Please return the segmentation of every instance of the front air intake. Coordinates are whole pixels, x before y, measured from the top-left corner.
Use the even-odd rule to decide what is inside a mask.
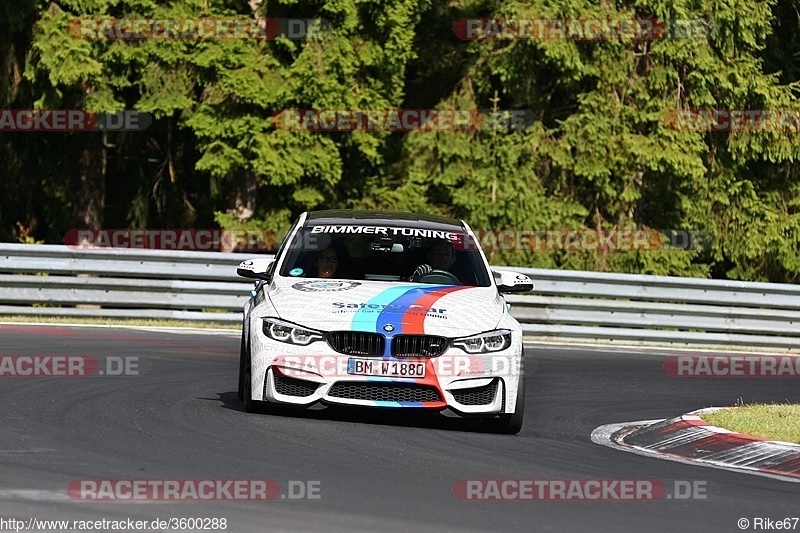
[[[336,331],[328,334],[328,341],[330,346],[336,351],[343,354],[365,356],[380,356],[384,354],[385,344],[385,338],[382,334],[351,331]]]
[[[381,402],[406,402],[429,403],[440,402],[441,398],[436,387],[407,384],[352,382],[338,382],[333,385],[328,393],[330,397]]]
[[[392,340],[392,355],[396,357],[435,357],[441,355],[448,348],[448,339],[444,337],[427,335],[397,335]]]
[[[450,391],[457,402],[463,405],[473,406],[486,405],[490,404],[494,401],[498,386],[498,382],[496,379],[489,384],[482,386]]]

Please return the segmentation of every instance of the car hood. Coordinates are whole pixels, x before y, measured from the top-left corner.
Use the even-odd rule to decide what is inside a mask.
[[[506,311],[505,302],[494,287],[472,287],[369,281],[278,279],[271,285],[268,295],[280,318],[298,324],[327,331],[344,330],[439,335],[450,337],[469,335],[494,329]]]

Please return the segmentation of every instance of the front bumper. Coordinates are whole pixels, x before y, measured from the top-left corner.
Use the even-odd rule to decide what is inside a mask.
[[[423,409],[458,416],[508,414],[515,413],[517,390],[521,381],[522,359],[521,333],[513,334],[511,346],[502,352],[475,355],[467,354],[459,348],[451,347],[440,356],[428,358],[414,357],[397,358],[389,356],[367,358],[377,362],[423,362],[426,370],[424,377],[414,378],[362,376],[349,373],[348,359],[368,359],[361,356],[350,356],[335,352],[324,342],[316,342],[304,347],[289,345],[272,340],[258,331],[251,342],[253,400],[309,408],[330,405],[388,408]]]
[[[501,378],[481,378],[467,379],[452,383],[449,389],[412,381],[364,379],[360,376],[352,376],[328,382],[320,382],[299,378],[295,372],[291,372],[292,376],[287,375],[280,367],[270,367],[267,371],[262,398],[269,402],[305,406],[320,404],[399,408],[420,408],[432,410],[443,410],[449,408],[463,414],[487,414],[503,412],[505,384]]]

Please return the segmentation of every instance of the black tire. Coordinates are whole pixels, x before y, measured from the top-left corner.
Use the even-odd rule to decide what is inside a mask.
[[[282,413],[281,406],[271,403],[267,401],[255,400],[252,397],[252,385],[249,353],[247,359],[248,362],[245,373],[244,400],[245,411],[248,413],[271,414],[278,414]]]
[[[245,377],[244,375],[246,362],[246,358],[249,358],[249,353],[247,353],[246,346],[244,325],[243,325],[240,349],[240,355],[238,377],[238,397],[240,401],[244,401],[245,395],[244,396],[245,388],[244,390]]]
[[[252,378],[249,358],[248,356],[245,373],[244,394],[244,401],[245,411],[248,413],[255,413],[259,411],[258,406],[260,402],[254,401],[252,398]]]
[[[239,389],[241,392],[239,396],[240,400],[243,401],[246,413],[257,413],[266,414],[278,412],[278,407],[265,401],[253,400],[252,389],[251,355],[249,346],[243,336],[240,357],[240,380]]]
[[[245,411],[249,413],[254,413],[260,411],[259,407],[262,402],[252,400],[251,354],[245,327],[243,322],[242,337],[240,351],[239,382],[239,399],[244,402]]]
[[[515,412],[510,415],[502,415],[501,417],[489,419],[485,421],[488,426],[488,430],[493,433],[506,434],[517,434],[521,429],[523,424],[524,414],[525,386],[525,377],[523,372],[521,377],[517,393],[516,406]]]

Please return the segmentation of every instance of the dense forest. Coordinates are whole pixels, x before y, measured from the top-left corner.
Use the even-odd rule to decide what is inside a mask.
[[[800,275],[800,138],[791,123],[768,127],[675,127],[679,113],[714,110],[799,111],[800,19],[797,0],[528,0],[169,0],[0,0],[0,100],[4,110],[82,109],[99,113],[133,109],[151,115],[152,123],[145,131],[63,132],[0,131],[0,241],[59,243],[74,228],[252,228],[283,232],[301,211],[340,208],[411,211],[463,218],[478,230],[680,230],[704,234],[705,245],[692,250],[664,246],[656,250],[500,250],[490,253],[494,264],[794,282]],[[332,110],[526,110],[534,119],[517,128],[487,127],[458,131],[309,131],[279,128],[272,118],[283,109]],[[137,40],[82,37],[74,31],[77,20],[118,19],[319,19],[324,29],[298,38],[283,32],[267,38],[150,38]],[[579,34],[525,38],[465,39],[463,19],[516,20],[651,20],[665,32],[646,38],[622,34],[590,39]],[[694,31],[668,31],[680,22]]]

